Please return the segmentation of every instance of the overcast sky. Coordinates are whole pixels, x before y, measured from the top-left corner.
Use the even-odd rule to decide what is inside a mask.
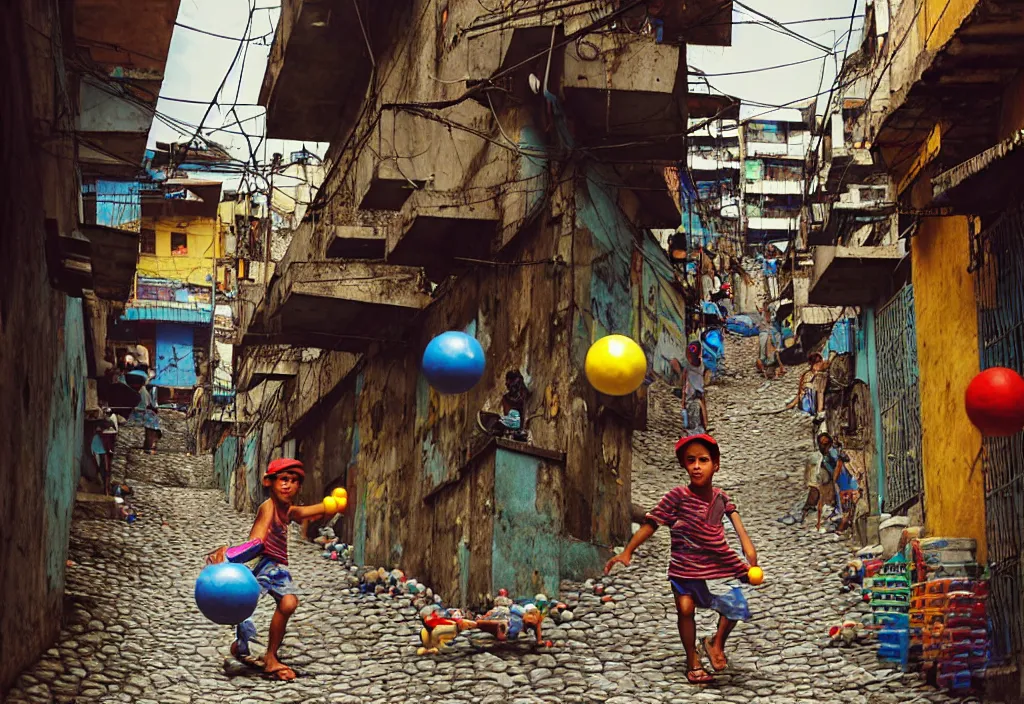
[[[782,104],[806,98],[822,90],[827,91],[834,79],[836,62],[841,62],[852,11],[862,15],[865,0],[744,0],[744,4],[783,23],[823,18],[837,19],[790,25],[791,30],[826,48],[836,47],[841,55],[834,57],[808,43],[757,24],[736,24],[730,48],[688,46],[688,63],[707,74],[707,81],[714,90],[761,103]],[[245,34],[250,0],[181,0],[178,23],[230,37],[222,39],[177,26],[173,34],[158,111],[170,118],[193,126],[180,129],[194,131],[240,47],[237,39]],[[237,117],[215,107],[204,123],[204,134],[230,148],[234,157],[247,158],[248,149],[244,135],[212,130],[241,118],[243,125],[229,125],[226,129],[246,132],[255,147],[264,129],[263,110],[256,104],[279,11],[276,0],[257,0],[257,6],[276,8],[256,11],[248,36],[259,38],[248,42],[220,93],[220,102],[250,104],[237,107]],[[184,141],[189,137],[155,119],[149,142]],[[272,152],[290,153],[302,144],[273,140],[259,147],[259,161],[268,161]],[[765,21],[755,14],[736,5],[734,22]],[[850,50],[858,48],[862,18],[857,17]],[[691,75],[690,90],[707,91],[705,80]],[[763,68],[800,61],[805,63],[769,71]],[[744,116],[766,111],[752,106],[744,111]],[[326,145],[309,145],[312,150],[322,154]],[[200,102],[194,103],[170,101],[170,97]],[[715,74],[755,71],[733,75]],[[824,97],[819,102],[819,113],[823,107]]]

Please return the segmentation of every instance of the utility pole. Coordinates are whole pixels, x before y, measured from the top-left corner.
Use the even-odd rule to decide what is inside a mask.
[[[274,188],[274,175],[280,167],[282,156],[280,153],[274,153],[270,172],[267,202],[267,221],[265,247],[264,284],[269,286],[269,266],[271,259],[271,248],[273,223],[272,214],[272,203]]]

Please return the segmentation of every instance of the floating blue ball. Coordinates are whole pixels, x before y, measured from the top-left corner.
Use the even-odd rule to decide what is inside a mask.
[[[449,331],[435,337],[427,346],[422,357],[422,370],[430,385],[442,394],[459,394],[470,390],[481,378],[485,369],[485,357],[483,349],[477,340],[468,334],[457,331]]]
[[[245,565],[230,563],[220,563],[204,567],[195,584],[195,599],[200,611],[210,620],[221,625],[236,625],[243,622],[253,614],[260,596],[260,586],[252,572]]]

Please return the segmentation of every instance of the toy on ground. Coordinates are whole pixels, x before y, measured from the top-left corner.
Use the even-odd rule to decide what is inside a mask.
[[[486,362],[484,352],[479,342],[468,334],[457,331],[449,331],[441,334],[431,340],[424,351],[421,367],[424,375],[431,386],[442,394],[458,394],[468,392],[483,376]]]
[[[980,372],[968,385],[965,395],[965,402],[967,414],[972,423],[986,436],[995,437],[1012,435],[1024,429],[1024,378],[1014,370],[1002,367],[993,367]]]
[[[585,372],[588,380],[597,391],[610,396],[623,396],[633,393],[643,384],[647,371],[647,359],[641,347],[633,340],[623,335],[613,334],[599,339],[590,347],[585,360]]]
[[[572,614],[564,609],[566,605],[550,601],[541,593],[530,599],[524,599],[514,602],[503,588],[494,599],[492,608],[479,618],[456,609],[446,609],[439,602],[439,597],[434,597],[435,603],[424,605],[419,612],[423,625],[420,633],[421,645],[416,654],[437,654],[450,645],[455,638],[468,631],[477,631],[488,634],[498,643],[514,641],[527,631],[532,632],[534,643],[539,646],[551,646],[552,642],[542,640],[542,623],[545,616],[556,616],[563,612],[571,620]],[[480,640],[470,640],[474,647],[480,647]]]
[[[748,570],[748,579],[750,584],[754,586],[762,584],[764,580],[764,574],[762,568],[754,566]]]
[[[422,645],[417,651],[417,655],[432,654],[437,654],[461,633],[477,627],[476,623],[463,617],[462,613],[457,610],[448,611],[432,604],[421,609],[420,615],[424,626],[420,633]]]
[[[226,562],[207,566],[201,572],[196,582],[194,595],[198,608],[209,620],[222,625],[236,625],[243,622],[253,614],[261,593],[260,586],[252,572],[245,565]]]

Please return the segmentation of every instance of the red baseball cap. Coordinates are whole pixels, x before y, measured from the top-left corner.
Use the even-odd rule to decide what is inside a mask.
[[[717,441],[711,436],[707,434],[696,434],[679,439],[675,445],[675,451],[677,455],[688,445],[696,441],[700,441],[707,445],[711,455],[714,460],[720,459],[720,450]]]
[[[296,459],[288,458],[280,458],[271,462],[268,467],[265,476],[270,477],[285,471],[291,471],[297,474],[304,479],[305,474],[302,462]]]

